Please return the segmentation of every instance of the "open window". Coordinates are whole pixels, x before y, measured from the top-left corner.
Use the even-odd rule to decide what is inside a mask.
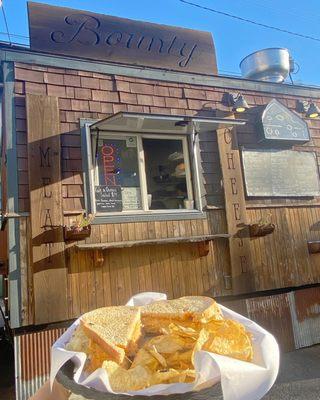
[[[160,219],[193,218],[197,215],[201,217],[203,206],[203,194],[201,190],[198,142],[198,133],[203,129],[212,131],[218,127],[229,126],[228,121],[233,125],[241,122],[233,120],[200,118],[188,118],[184,116],[171,116],[125,113],[119,113],[100,121],[86,126],[83,145],[86,151],[86,167],[87,209],[96,214],[97,218],[121,220],[135,216],[135,220],[142,216],[147,216],[152,219]]]

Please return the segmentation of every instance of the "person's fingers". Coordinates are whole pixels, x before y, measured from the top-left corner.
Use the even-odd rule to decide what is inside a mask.
[[[67,400],[69,396],[69,392],[61,385],[59,383],[55,381],[54,383],[52,392],[51,393],[49,381],[47,381],[36,393],[35,395],[29,398],[29,400]]]

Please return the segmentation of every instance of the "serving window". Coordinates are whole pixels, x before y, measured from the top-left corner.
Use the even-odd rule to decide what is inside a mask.
[[[212,118],[143,114],[121,112],[94,123],[85,123],[82,136],[82,141],[85,185],[86,191],[86,208],[88,212],[94,213],[99,220],[97,223],[112,221],[133,221],[155,219],[185,219],[203,217],[203,203],[205,196],[201,183],[199,158],[199,132],[213,132],[215,129],[245,124],[243,120]]]
[[[96,150],[94,173],[94,204],[96,213],[112,213],[141,212],[168,210],[189,210],[194,208],[193,192],[189,159],[187,137],[162,135],[145,135],[139,134],[131,135],[116,133],[100,134],[98,139],[94,139],[93,146]]]

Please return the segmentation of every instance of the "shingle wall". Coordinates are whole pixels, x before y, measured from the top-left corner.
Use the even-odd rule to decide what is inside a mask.
[[[27,144],[25,105],[25,93],[52,95],[59,97],[61,131],[63,188],[63,211],[80,210],[84,208],[79,122],[79,118],[89,118],[100,119],[117,112],[124,111],[179,115],[212,115],[212,109],[229,110],[222,103],[223,94],[229,90],[225,89],[186,84],[164,82],[113,75],[109,75],[59,68],[52,68],[34,65],[15,63],[15,92],[19,185],[19,212],[29,211]],[[204,185],[206,192],[208,205],[223,206],[223,198],[221,186],[221,175],[217,145],[215,135],[207,133],[200,136],[200,144]],[[250,123],[238,130],[239,145],[254,144],[257,140],[256,129],[254,123],[257,109],[265,105],[274,97],[290,109],[295,109],[297,97],[291,96],[274,96],[260,92],[242,92],[252,109],[246,114]],[[295,148],[317,152],[320,165],[320,120],[308,121],[312,137],[311,143]]]

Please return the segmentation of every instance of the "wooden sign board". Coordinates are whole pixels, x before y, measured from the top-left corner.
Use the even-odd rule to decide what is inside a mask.
[[[32,50],[50,53],[132,65],[138,65],[178,71],[212,75],[217,75],[215,51],[211,33],[132,20],[66,8],[50,6],[32,2],[28,3],[30,44]]]
[[[231,278],[233,294],[247,293],[254,291],[254,279],[249,235],[247,222],[244,188],[241,167],[240,157],[235,129],[224,128],[217,130],[217,135],[219,150],[220,161],[222,170],[226,213],[228,232],[231,236],[229,240],[229,245],[231,268]]]
[[[26,99],[28,142],[29,186],[30,190],[32,245],[32,252],[34,292],[35,324],[47,323],[67,319],[67,273],[65,261],[63,234],[62,196],[61,185],[60,156],[60,139],[58,99],[54,97],[27,94]]]
[[[258,197],[309,197],[320,196],[320,185],[318,168],[316,154],[312,152],[302,152],[290,150],[281,150],[261,149],[250,150],[244,149],[242,152],[242,157],[247,195]]]

